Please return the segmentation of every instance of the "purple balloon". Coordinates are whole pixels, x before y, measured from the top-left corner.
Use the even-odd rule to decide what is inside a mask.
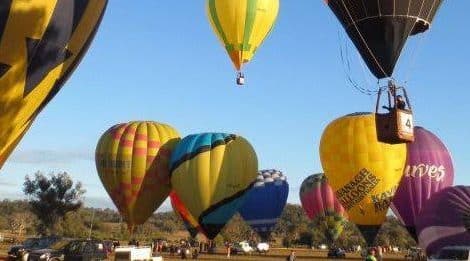
[[[420,246],[424,249],[428,255],[434,254],[443,247],[448,246],[456,246],[469,245],[470,241],[470,186],[456,186],[447,188],[433,195],[429,201],[425,205],[421,212],[420,217],[417,221],[417,229],[419,237]]]
[[[416,222],[425,203],[434,194],[445,188],[453,185],[454,179],[454,171],[451,157],[449,152],[446,147],[438,137],[429,131],[421,127],[414,127],[415,142],[407,144],[407,162],[405,166],[403,177],[397,191],[394,199],[391,205],[391,208],[400,221],[407,229],[416,241],[417,240],[416,227]]]

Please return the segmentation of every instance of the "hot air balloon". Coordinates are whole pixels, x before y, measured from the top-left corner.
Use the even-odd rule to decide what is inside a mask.
[[[344,116],[330,123],[325,129],[320,141],[320,153],[321,161],[325,174],[339,201],[348,213],[349,220],[355,223],[363,235],[367,243],[371,246],[384,220],[399,183],[401,179],[406,159],[406,145],[402,144],[394,145],[378,142],[376,133],[374,113],[357,113]]]
[[[98,143],[95,157],[97,170],[104,187],[132,232],[135,226],[143,224],[163,202],[168,196],[170,192],[169,175],[169,164],[171,153],[180,139],[177,131],[169,125],[155,122],[130,122],[113,126],[103,134]]]
[[[433,255],[440,249],[445,246],[450,246],[467,245],[470,241],[470,186],[456,186],[454,187],[448,187],[434,194],[425,204],[419,216],[416,220],[417,229],[420,246],[424,249],[428,255]]]
[[[173,191],[170,194],[170,198],[172,207],[175,212],[180,216],[186,229],[189,233],[192,238],[194,238],[197,236],[199,228],[199,224],[198,224],[196,219],[192,216],[184,205],[179,198],[177,194]]]
[[[286,178],[281,171],[271,169],[267,170],[262,170],[258,172],[258,176],[252,189],[249,191],[245,201],[239,212],[243,218],[260,237],[264,242],[268,241],[270,235],[278,221],[286,204],[289,188]]]
[[[220,231],[235,213],[239,210],[245,199],[247,191],[252,187],[257,175],[257,159],[256,154],[252,147],[243,137],[221,133],[206,133],[187,136],[179,143],[172,155],[170,164],[171,176],[171,185],[191,215],[195,218],[208,239],[214,239]]]
[[[35,118],[59,91],[78,65],[85,54],[93,39],[106,9],[107,0],[54,0],[50,1],[38,0],[21,1],[17,0],[1,0],[0,7],[0,84],[2,90],[0,94],[0,127],[0,168],[32,124]]]
[[[407,162],[404,170],[404,174],[391,206],[392,210],[413,237],[417,240],[415,225],[416,220],[419,216],[422,208],[432,195],[445,188],[453,185],[454,175],[454,171],[451,157],[449,152],[446,147],[439,138],[429,131],[421,127],[415,127],[414,131],[415,135],[415,142],[407,144]]]
[[[207,0],[207,7],[208,17],[214,31],[225,48],[233,63],[238,72],[237,84],[244,85],[244,76],[241,71],[244,64],[250,61],[264,40],[271,31],[276,21],[279,10],[279,0]]]
[[[434,17],[443,1],[441,0],[432,1],[422,0],[382,0],[378,1],[372,0],[326,0],[327,4],[341,23],[372,73],[379,79],[389,77],[391,77],[402,50],[409,36],[418,34],[427,31],[430,27]]]
[[[332,243],[339,237],[343,230],[347,215],[345,210],[336,197],[324,174],[316,174],[308,177],[303,181],[299,193],[302,206],[307,214],[307,216],[323,229],[328,240]]]

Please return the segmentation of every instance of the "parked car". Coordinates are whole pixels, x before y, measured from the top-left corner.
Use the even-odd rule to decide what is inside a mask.
[[[8,253],[9,260],[28,260],[29,253],[34,250],[45,248],[46,248],[53,244],[61,238],[57,237],[51,236],[52,237],[33,238],[29,238],[24,241],[21,245],[16,245],[11,247]]]
[[[329,258],[346,258],[346,253],[343,249],[339,248],[333,248],[329,250],[327,256]]]
[[[247,241],[241,241],[243,242],[235,243],[231,248],[231,254],[237,255],[238,254],[251,254],[254,250]]]
[[[470,261],[470,246],[448,246],[450,247],[445,247],[441,249],[438,253],[428,258],[429,261],[434,261],[461,260]]]
[[[264,242],[260,242],[262,243],[258,243],[256,249],[258,252],[259,253],[267,253],[269,250],[269,244]]]
[[[29,256],[29,261],[60,261],[58,260],[77,261],[102,260],[107,259],[107,252],[105,248],[102,240],[87,240],[66,240],[58,242],[49,248],[32,251]]]

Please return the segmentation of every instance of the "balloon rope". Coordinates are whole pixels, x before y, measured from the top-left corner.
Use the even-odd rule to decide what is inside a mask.
[[[338,37],[340,56],[342,61],[343,69],[347,79],[352,86],[352,87],[363,94],[371,96],[375,94],[379,91],[374,91],[361,87],[357,82],[352,79],[351,74],[351,69],[349,56],[347,43],[345,39],[341,37],[341,33],[338,29]],[[344,54],[343,52],[343,48],[345,49]],[[344,46],[341,44],[344,43]]]
[[[367,43],[361,32],[358,27],[351,14],[349,10],[346,5],[345,6],[344,0],[341,0],[342,3],[344,8],[346,11],[356,30],[362,41],[366,47],[369,53],[372,57],[374,61],[379,68],[385,76],[389,77],[389,76],[385,71],[381,65],[378,61],[375,55],[370,48]]]

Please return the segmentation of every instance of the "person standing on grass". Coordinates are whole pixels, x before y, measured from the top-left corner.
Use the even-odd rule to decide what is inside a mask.
[[[227,258],[230,258],[231,250],[231,244],[228,240],[226,243],[227,254]]]
[[[288,261],[294,261],[296,260],[296,256],[294,250],[293,251],[292,249],[290,255],[285,259]]]
[[[366,257],[365,261],[377,261],[376,257],[375,256],[375,250],[374,248],[370,248],[368,251],[368,255]]]
[[[383,250],[381,246],[377,246],[377,259],[378,261],[382,261],[383,255]]]

